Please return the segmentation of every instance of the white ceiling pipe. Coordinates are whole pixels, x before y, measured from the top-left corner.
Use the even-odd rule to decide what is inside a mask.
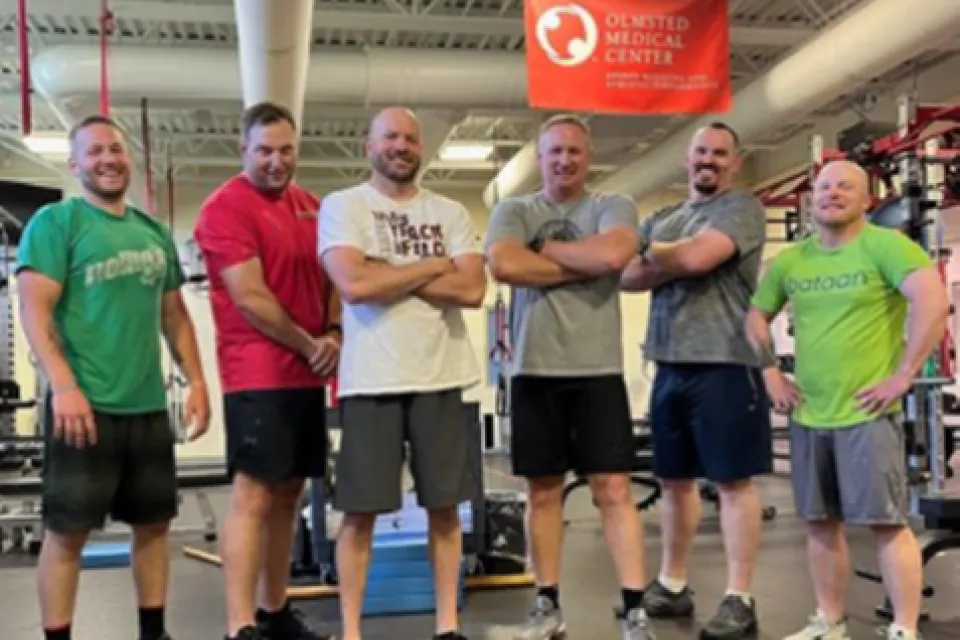
[[[658,191],[685,176],[682,161],[692,137],[700,127],[714,120],[722,120],[736,129],[745,143],[779,126],[802,117],[838,96],[869,81],[906,60],[926,51],[936,49],[960,31],[960,0],[924,0],[922,4],[897,0],[874,0],[821,34],[736,94],[731,112],[722,116],[707,115],[697,119],[645,154],[607,178],[597,188],[603,192],[625,194],[637,199]]]
[[[238,39],[240,75],[244,107],[263,101],[279,103],[291,110],[298,128],[301,124],[312,41],[313,0],[284,0],[282,10],[275,0],[234,0]]]
[[[304,100],[308,103],[338,104],[352,106],[380,106],[398,104],[423,108],[526,108],[526,69],[524,55],[515,53],[392,49],[369,49],[357,52],[321,52],[310,55]],[[239,100],[242,96],[240,65],[236,51],[158,47],[115,47],[109,49],[110,88],[113,99],[119,102],[136,100],[144,96],[154,99]],[[95,46],[58,46],[44,49],[30,62],[34,83],[53,99],[95,95],[99,89],[99,49]]]

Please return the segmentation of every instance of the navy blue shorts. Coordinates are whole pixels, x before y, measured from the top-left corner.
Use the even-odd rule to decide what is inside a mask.
[[[717,483],[732,482],[771,473],[773,459],[770,409],[760,370],[742,365],[710,364],[659,364],[655,378],[651,401],[651,423],[654,473],[657,477],[676,480],[704,478]]]

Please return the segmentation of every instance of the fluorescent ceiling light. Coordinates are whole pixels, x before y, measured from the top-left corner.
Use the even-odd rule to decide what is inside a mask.
[[[58,134],[39,133],[29,135],[23,138],[24,145],[31,151],[39,155],[48,156],[59,156],[66,157],[69,153],[69,142],[66,135]]]
[[[482,161],[488,159],[494,151],[494,145],[486,143],[451,143],[444,145],[440,152],[440,156],[441,160],[450,161]]]

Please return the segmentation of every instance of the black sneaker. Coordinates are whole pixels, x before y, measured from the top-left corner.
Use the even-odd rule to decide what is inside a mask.
[[[334,636],[320,633],[309,628],[304,621],[304,616],[301,612],[286,605],[280,612],[270,615],[259,609],[256,614],[256,619],[260,635],[261,640],[334,640]]]
[[[717,613],[705,626],[701,632],[700,637],[705,640],[736,640],[751,636],[757,632],[758,628],[756,613],[756,602],[752,599],[749,605],[745,603],[742,597],[733,594],[724,596],[719,605]]]
[[[235,636],[231,637],[226,635],[223,640],[266,640],[255,626],[247,626],[240,629]]]
[[[687,585],[680,593],[674,593],[662,585],[656,578],[645,588],[643,598],[643,607],[648,617],[665,619],[691,617],[694,612],[694,603],[691,591]]]

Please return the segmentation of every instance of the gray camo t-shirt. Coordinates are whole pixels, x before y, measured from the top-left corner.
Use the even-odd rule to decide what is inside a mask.
[[[620,273],[610,274],[579,282],[541,288],[513,287],[511,296],[510,323],[512,359],[508,369],[511,375],[582,376],[621,374],[623,370],[623,356],[619,282]],[[503,239],[515,239],[526,245],[536,238],[544,239],[573,240],[600,233],[617,226],[637,228],[637,210],[632,201],[622,196],[588,194],[576,202],[558,204],[547,201],[540,192],[526,196],[510,198],[498,204],[492,213],[486,237],[486,248]]]
[[[703,229],[714,229],[727,235],[736,243],[737,251],[734,256],[711,272],[699,277],[677,279],[657,289],[653,293],[644,352],[648,360],[665,363],[723,363],[759,366],[759,360],[745,337],[744,323],[752,295],[757,286],[766,232],[766,213],[760,202],[751,194],[737,190],[730,190],[711,199],[695,203],[690,202],[647,219],[641,226],[641,234],[652,241],[669,242],[691,237]]]

